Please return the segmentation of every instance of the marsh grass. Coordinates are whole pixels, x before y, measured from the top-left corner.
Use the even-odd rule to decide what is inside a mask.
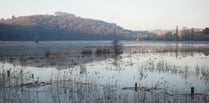
[[[129,50],[128,52],[126,49],[126,52],[137,54],[135,53],[180,53],[178,54],[187,53],[202,53],[206,55],[206,56],[209,55],[209,47],[201,46],[194,47],[192,46],[186,46],[188,47],[180,46],[167,46],[165,47],[157,47],[159,48],[149,47],[145,48],[141,47],[134,47],[136,48],[132,47],[128,48]]]
[[[93,54],[93,51],[89,49],[85,49],[81,51],[81,54],[84,55],[89,55]]]
[[[196,75],[201,78],[201,80],[205,82],[205,85],[208,85],[209,77],[208,66],[197,65],[193,67],[187,65],[183,66],[179,66],[171,64],[164,60],[156,60],[152,58],[147,59],[146,61],[142,63],[134,60],[136,57],[134,53],[126,57],[124,55],[120,56],[122,60],[120,60],[116,63],[123,69],[113,69],[117,67],[109,62],[115,61],[112,59],[108,59],[106,64],[101,64],[101,66],[105,66],[107,70],[121,74],[127,69],[133,69],[131,68],[137,65],[138,69],[138,78],[134,79],[134,82],[139,84],[137,93],[134,90],[134,83],[133,83],[131,87],[127,87],[118,83],[115,75],[109,78],[105,81],[101,83],[102,77],[99,78],[100,74],[99,72],[95,71],[93,73],[89,73],[89,69],[92,66],[86,65],[89,63],[83,64],[82,62],[78,63],[81,59],[85,61],[90,61],[87,57],[83,58],[79,56],[75,58],[63,60],[63,58],[58,58],[55,56],[50,54],[50,55],[46,60],[50,61],[54,65],[61,65],[58,63],[63,63],[64,66],[64,61],[67,61],[71,63],[75,63],[80,64],[74,67],[67,66],[67,70],[63,73],[61,69],[50,77],[51,79],[45,82],[50,84],[41,86],[41,82],[38,86],[30,86],[33,81],[31,75],[34,73],[24,72],[24,70],[29,60],[21,60],[22,62],[21,68],[14,67],[8,68],[2,65],[0,75],[0,102],[5,103],[14,103],[12,102],[21,103],[38,103],[44,101],[51,103],[64,103],[68,102],[73,103],[85,103],[89,102],[98,103],[126,103],[130,102],[135,103],[135,102],[144,103],[190,103],[194,102],[203,103],[209,103],[209,98],[207,93],[200,93],[196,92],[194,95],[194,99],[191,98],[190,92],[180,91],[174,89],[169,86],[170,81],[167,81],[165,77],[159,79],[155,81],[151,84],[147,84],[143,82],[149,81],[149,75],[152,73],[166,74],[178,76],[182,78],[186,82],[191,75]],[[184,89],[189,89],[193,85],[189,81]],[[10,79],[8,81],[7,75],[7,70],[11,70]],[[194,72],[190,69],[194,67]],[[129,81],[133,81],[131,77]],[[28,58],[25,55],[24,58]],[[100,65],[99,63],[94,65]],[[100,66],[97,67],[100,69]],[[125,57],[125,61],[123,61]]]
[[[97,48],[95,52],[96,55],[107,55],[111,53],[111,50],[108,48]]]
[[[14,86],[7,88],[1,88],[0,98],[1,102],[6,103],[11,103],[15,101],[17,103],[29,103],[40,102],[42,99],[39,97],[42,96],[47,97],[45,101],[54,103],[77,102],[81,103],[82,102],[95,102],[99,103],[116,102],[122,103],[127,102],[153,103],[163,102],[164,103],[170,102],[173,103],[192,103],[191,95],[188,93],[182,93],[174,92],[173,90],[169,90],[167,82],[162,78],[150,87],[142,85],[138,87],[138,91],[136,92],[130,88],[126,89],[125,90],[116,83],[110,82],[115,80],[111,77],[109,82],[102,84],[97,83],[97,78],[86,77],[89,78],[84,83],[79,75],[84,75],[79,73],[77,76],[72,75],[74,71],[70,70],[65,72],[63,75],[60,71],[56,74],[56,78],[49,81],[51,84],[41,89],[40,87],[34,87],[30,89],[26,88],[21,89]],[[157,64],[159,65],[158,69],[155,68],[153,70],[152,65],[148,64],[151,68],[147,67],[142,69],[154,71],[158,70],[163,72],[167,72],[172,71],[172,68],[167,68],[168,64],[161,61]],[[194,97],[200,103],[208,103],[208,94],[202,94],[196,93]],[[28,75],[19,71],[17,75],[21,74]],[[80,66],[81,69],[87,68],[84,66]],[[165,68],[163,69],[159,69],[160,68]],[[13,73],[10,75],[14,75]],[[201,69],[206,70],[208,69]],[[200,72],[206,72],[202,71]]]

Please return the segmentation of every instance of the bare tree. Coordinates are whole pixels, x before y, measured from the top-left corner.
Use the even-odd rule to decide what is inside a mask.
[[[112,43],[112,49],[115,56],[117,56],[123,53],[122,48],[122,44],[118,42],[120,41],[117,40],[113,40]]]
[[[12,19],[15,19],[15,15],[14,16],[13,14]]]

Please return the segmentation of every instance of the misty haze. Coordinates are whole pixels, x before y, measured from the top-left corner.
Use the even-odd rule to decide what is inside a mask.
[[[209,18],[209,5],[209,0],[137,0],[107,0],[103,1],[95,0],[76,0],[72,1],[64,0],[58,1],[54,0],[48,1],[44,1],[38,0],[34,1],[14,0],[0,1],[0,9],[1,13],[0,18],[0,103],[209,103]]]

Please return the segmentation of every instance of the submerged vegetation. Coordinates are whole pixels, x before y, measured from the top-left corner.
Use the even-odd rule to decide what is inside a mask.
[[[106,48],[97,48],[95,52],[95,54],[100,55],[106,54],[110,54],[111,53],[110,49]]]
[[[88,55],[92,54],[92,50],[90,50],[84,49],[86,50],[82,50],[81,53],[83,55]]]
[[[137,70],[138,78],[133,77],[133,82],[126,82],[131,84],[126,85],[122,85],[118,82],[114,81],[121,81],[117,75],[117,71],[115,72],[116,74],[110,76],[106,75],[109,81],[102,81],[105,75],[102,75],[102,70],[89,71],[88,67],[95,67],[90,65],[85,65],[83,64],[77,67],[67,69],[62,71],[58,70],[55,74],[48,74],[51,75],[48,80],[44,80],[32,72],[27,72],[23,70],[27,67],[15,66],[10,66],[14,69],[10,69],[4,66],[1,67],[0,78],[1,83],[0,92],[0,102],[6,102],[10,103],[16,100],[16,103],[25,103],[37,101],[56,102],[64,103],[65,102],[98,102],[102,103],[111,102],[146,102],[150,103],[159,101],[164,102],[190,103],[190,102],[198,100],[201,103],[207,103],[209,95],[207,92],[200,93],[196,86],[194,96],[191,96],[190,89],[193,83],[186,80],[194,75],[201,78],[206,83],[205,86],[209,85],[209,79],[207,79],[209,75],[208,68],[204,66],[201,67],[197,65],[195,68],[195,71],[189,70],[193,68],[187,66],[183,66],[179,67],[174,65],[172,65],[165,61],[161,61],[155,62],[153,58],[149,58],[145,63],[140,63],[133,60],[134,65],[141,65]],[[149,79],[149,77],[152,73],[169,74],[175,76],[182,77],[185,81],[185,90],[177,90],[169,85],[173,83],[164,77],[161,77],[149,85],[143,82]],[[122,67],[127,63],[119,63]],[[11,71],[11,73],[8,77],[7,71]],[[137,84],[137,90],[135,90],[135,81]],[[44,95],[44,99],[40,97]],[[125,69],[124,73],[128,71]]]
[[[36,102],[57,103],[64,103],[68,102],[77,103],[85,102],[100,103],[106,103],[110,102],[127,103],[127,102],[134,103],[138,102],[141,103],[193,103],[191,102],[205,103],[209,103],[209,73],[208,56],[203,54],[208,51],[208,47],[203,45],[199,46],[183,46],[179,45],[165,46],[166,47],[160,46],[147,47],[139,46],[127,46],[118,41],[112,41],[109,45],[102,47],[95,46],[93,47],[86,47],[67,50],[50,48],[46,48],[40,53],[30,54],[26,52],[25,55],[14,55],[0,56],[0,103],[32,103]],[[192,88],[194,89],[192,93]]]

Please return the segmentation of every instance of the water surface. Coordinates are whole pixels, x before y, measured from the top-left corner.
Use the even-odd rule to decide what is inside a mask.
[[[153,103],[196,103],[209,103],[209,98],[209,42],[174,42],[144,41],[122,41],[119,43],[123,44],[123,54],[118,55],[108,54],[99,55],[95,53],[96,49],[101,48],[106,48],[111,49],[112,47],[111,41],[70,41],[40,42],[37,44],[33,42],[5,42],[1,41],[0,44],[0,92],[0,102],[7,103],[11,103],[14,101],[21,103],[37,102],[44,103],[58,102],[62,103],[69,102],[93,102],[91,103],[100,102],[112,102],[125,103],[130,102]],[[81,54],[82,50],[92,50],[92,54]],[[193,95],[191,93],[191,87],[194,87],[195,91]],[[7,71],[10,71],[10,76],[8,77]],[[135,89],[135,85],[137,82],[137,92]]]

